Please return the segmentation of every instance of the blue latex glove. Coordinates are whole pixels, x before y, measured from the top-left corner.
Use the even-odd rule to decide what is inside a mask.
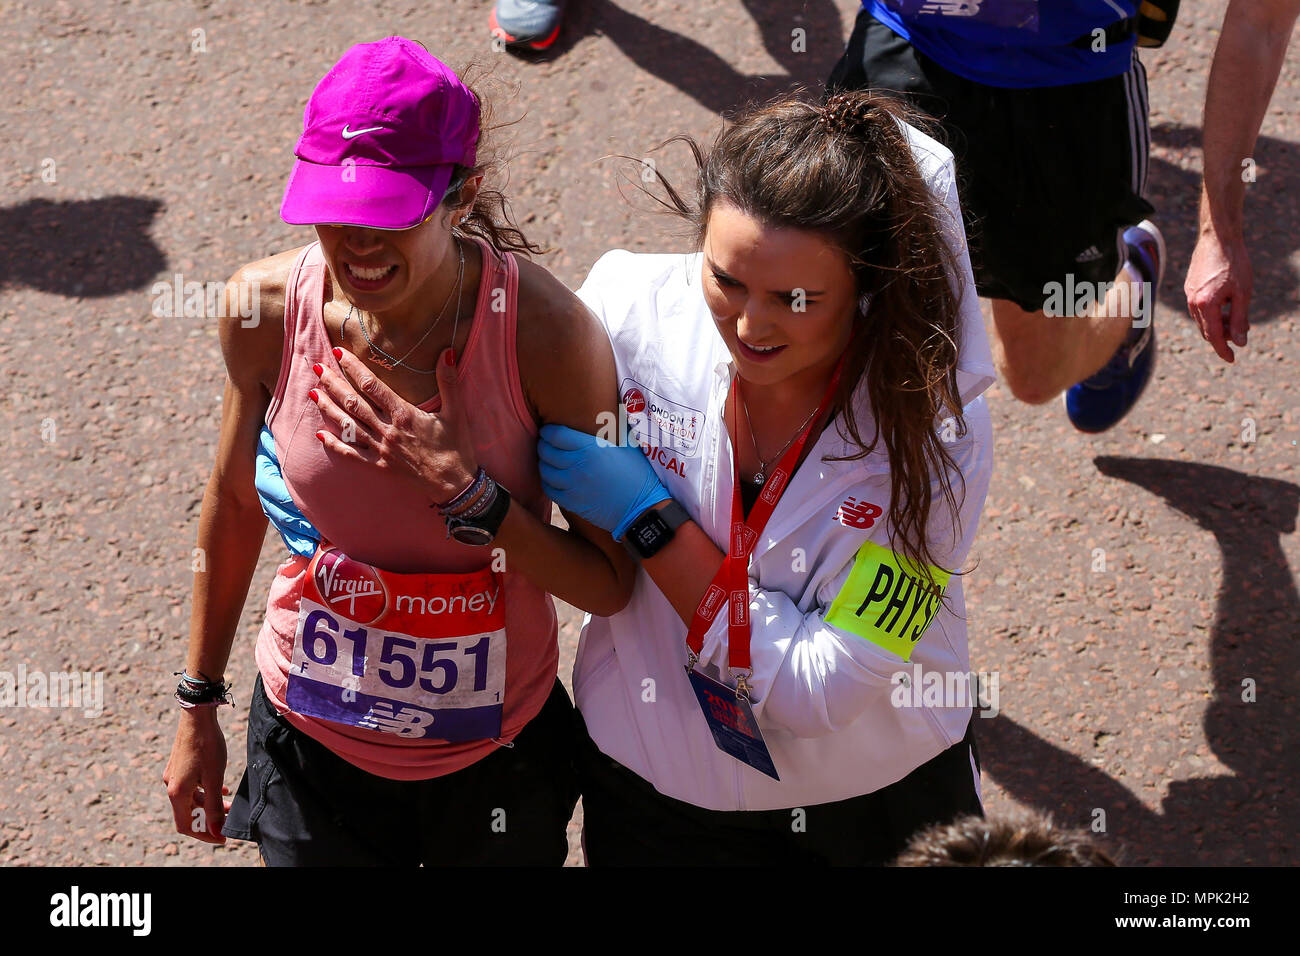
[[[628,527],[647,509],[671,496],[637,445],[615,445],[603,439],[562,425],[548,424],[540,429],[538,446],[540,474],[545,494],[563,508],[612,533],[615,540],[621,541]]]
[[[312,555],[320,538],[319,533],[298,509],[287,490],[275,452],[273,436],[269,428],[263,425],[259,438],[259,446],[256,458],[255,483],[263,511],[280,534],[287,548],[293,553],[308,557]]]

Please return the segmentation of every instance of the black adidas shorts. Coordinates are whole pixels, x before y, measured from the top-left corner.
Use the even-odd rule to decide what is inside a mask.
[[[266,697],[260,675],[254,685],[248,723],[248,764],[222,831],[226,837],[257,841],[264,862],[276,866],[562,865],[568,852],[566,828],[578,797],[573,760],[575,711],[562,684],[558,680],[542,709],[511,742],[464,769],[428,780],[400,781],[373,775],[347,762],[282,718]]]
[[[1123,260],[1121,232],[1152,214],[1154,208],[1142,198],[1148,165],[1149,134],[1145,70],[1136,56],[1129,73],[1095,82],[1031,89],[1006,89],[979,84],[946,71],[862,9],[843,56],[827,81],[828,91],[866,89],[899,92],[940,122],[945,143],[954,152],[977,289],[982,296],[1011,300],[1028,312],[1042,309],[1054,283],[1113,281]]]

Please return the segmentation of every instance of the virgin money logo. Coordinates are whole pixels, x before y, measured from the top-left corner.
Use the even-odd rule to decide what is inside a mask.
[[[636,388],[630,388],[623,394],[623,402],[626,407],[629,414],[636,414],[644,411],[646,407],[646,401],[642,392]]]
[[[326,606],[339,612],[358,624],[372,624],[384,614],[387,606],[387,590],[376,569],[369,565],[350,558],[337,549],[332,548],[319,555],[314,574],[314,582]]]
[[[745,524],[737,522],[733,527],[731,558],[742,559],[748,556],[758,535]]]

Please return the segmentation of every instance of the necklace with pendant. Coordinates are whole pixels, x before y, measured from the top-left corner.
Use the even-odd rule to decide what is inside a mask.
[[[405,364],[405,360],[422,344],[440,323],[452,298],[452,290],[449,289],[447,296],[435,320],[417,342],[400,358],[389,355],[371,340],[363,317],[358,316],[358,323],[369,350],[368,360],[384,368],[391,370],[399,366],[406,368],[419,374],[436,374],[436,367],[428,370],[417,369]],[[457,306],[456,325],[458,326],[461,297],[461,286],[464,269],[464,254],[458,242],[457,249],[459,258],[457,282],[455,288],[455,295]],[[340,337],[356,306],[350,305],[349,312],[340,330]],[[453,328],[453,346],[457,329]]]
[[[816,407],[798,428],[777,454],[770,459],[764,460],[759,453],[750,415],[742,393],[737,390],[745,413],[751,436],[751,441],[754,452],[760,461],[760,468],[754,475],[751,481],[760,488],[766,483],[767,471],[771,463],[778,461],[817,413]]]

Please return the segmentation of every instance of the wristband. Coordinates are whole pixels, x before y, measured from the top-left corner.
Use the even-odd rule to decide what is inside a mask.
[[[483,546],[493,541],[509,510],[511,496],[506,488],[489,479],[489,489],[470,511],[459,515],[447,515],[445,519],[448,537],[468,545]]]
[[[444,503],[435,503],[435,505],[443,515],[456,514],[462,511],[479,497],[485,485],[489,479],[484,468],[480,466],[475,475],[467,486],[450,500]]]
[[[183,671],[177,674],[182,677],[173,695],[183,708],[188,709],[201,706],[217,706],[221,704],[234,704],[229,692],[231,684],[221,681],[212,681],[205,678],[193,678]]]
[[[494,480],[488,477],[484,491],[474,502],[464,509],[448,515],[448,517],[471,520],[485,513],[492,505],[496,497],[499,486]]]
[[[441,512],[444,517],[457,516],[464,516],[474,511],[492,494],[493,484],[491,477],[487,475],[478,485],[476,492],[463,504],[454,509],[445,509]]]

